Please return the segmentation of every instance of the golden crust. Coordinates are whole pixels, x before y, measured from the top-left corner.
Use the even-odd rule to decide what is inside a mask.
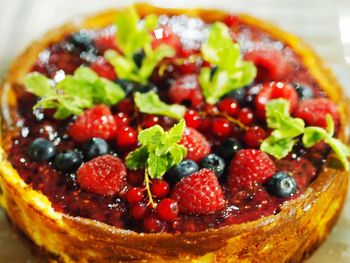
[[[285,204],[279,214],[262,218],[252,222],[195,233],[187,233],[175,235],[166,233],[158,234],[140,234],[130,231],[118,229],[93,220],[68,216],[54,211],[49,200],[43,195],[24,183],[16,171],[6,159],[6,153],[13,132],[9,121],[15,117],[16,98],[12,90],[13,85],[23,82],[23,78],[37,57],[38,53],[51,43],[60,39],[65,35],[80,28],[90,28],[101,27],[113,22],[117,10],[111,10],[83,20],[65,25],[48,33],[41,39],[32,44],[12,65],[2,85],[2,105],[3,131],[1,145],[3,149],[0,153],[0,186],[1,190],[0,205],[4,207],[13,223],[37,245],[54,256],[56,262],[121,262],[138,261],[161,262],[299,262],[310,253],[326,238],[342,207],[347,190],[348,174],[341,171],[325,168],[301,197]],[[271,25],[246,15],[240,15],[241,19],[265,30],[290,46],[299,54],[303,62],[331,99],[340,105],[342,114],[342,128],[339,136],[344,142],[349,140],[348,124],[350,115],[342,91],[329,69],[324,68],[321,60],[297,37],[281,31]],[[160,9],[147,5],[136,5],[137,9],[142,16],[149,13],[186,14],[201,17],[209,22],[222,19],[225,13],[220,11],[204,10],[184,10]]]

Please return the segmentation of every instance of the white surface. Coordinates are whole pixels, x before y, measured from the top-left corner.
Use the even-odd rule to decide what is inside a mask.
[[[304,38],[325,60],[333,69],[340,81],[346,89],[348,95],[350,95],[350,70],[344,60],[344,54],[350,57],[350,0],[258,0],[175,0],[153,0],[148,2],[152,4],[171,7],[194,7],[221,8],[229,11],[249,13],[276,23],[283,28]],[[126,5],[135,1],[99,0],[0,0],[0,76],[4,73],[9,63],[26,45],[39,36],[52,26],[56,26],[79,15],[92,13],[110,7]],[[350,205],[348,201],[341,218],[327,242],[315,253],[309,261],[313,263],[324,262],[334,262],[341,263],[350,262]],[[0,263],[7,262],[15,263],[28,262],[36,262],[30,255],[29,251],[23,245],[9,227],[2,212],[0,218]],[[342,38],[344,45],[340,42],[339,24],[342,25]],[[341,20],[337,19],[340,13]]]

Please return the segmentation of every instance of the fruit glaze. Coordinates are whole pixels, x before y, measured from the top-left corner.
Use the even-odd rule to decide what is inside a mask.
[[[330,101],[292,49],[260,29],[244,23],[234,15],[212,24],[185,15],[138,18],[135,10],[131,9],[118,17],[116,25],[96,30],[80,30],[49,46],[41,52],[25,82],[25,93],[20,85],[15,89],[18,97],[18,126],[20,132],[13,138],[8,158],[25,182],[48,197],[55,210],[74,216],[89,218],[120,228],[141,232],[193,232],[256,220],[262,217],[278,213],[282,204],[300,195],[315,178],[330,152],[336,152],[338,163],[347,168],[345,146],[332,136],[340,129],[338,107]]]

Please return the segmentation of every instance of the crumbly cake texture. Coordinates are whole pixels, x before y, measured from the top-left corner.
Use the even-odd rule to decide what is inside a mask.
[[[146,260],[160,262],[164,261],[205,262],[225,261],[232,262],[241,260],[262,262],[274,260],[281,261],[298,262],[324,240],[334,223],[343,203],[347,187],[347,173],[325,167],[318,177],[300,197],[285,204],[277,215],[265,217],[255,221],[197,233],[184,233],[179,235],[165,234],[138,234],[134,232],[119,229],[87,219],[72,217],[56,212],[46,197],[25,184],[6,158],[12,131],[5,126],[2,141],[1,190],[2,188],[1,204],[7,211],[11,221],[38,245],[51,254],[56,255],[59,261],[68,262],[104,261],[109,262],[115,261]],[[300,55],[303,62],[322,88],[332,100],[340,106],[342,125],[338,136],[344,141],[348,141],[347,127],[348,115],[346,103],[339,86],[330,71],[322,67],[320,59],[296,37],[281,31],[271,25],[246,15],[239,16],[244,22],[262,29],[291,46],[296,53]],[[5,119],[15,112],[16,98],[11,90],[11,86],[21,82],[40,52],[50,43],[60,40],[62,36],[81,28],[92,28],[105,26],[113,21],[116,11],[109,11],[87,19],[80,24],[68,24],[47,34],[43,39],[33,44],[12,66],[3,84],[3,103],[10,105],[10,112],[3,112]],[[140,5],[136,7],[140,14],[156,13],[163,14],[178,14],[183,13],[201,17],[209,22],[220,20],[225,14],[218,11],[189,10],[191,11],[158,9],[145,5]]]

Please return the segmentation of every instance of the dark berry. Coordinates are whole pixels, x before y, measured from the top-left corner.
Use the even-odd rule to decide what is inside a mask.
[[[144,180],[144,171],[140,170],[132,171],[128,171],[127,176],[127,180],[131,185],[135,186],[139,186],[143,184]]]
[[[219,111],[222,112],[226,113],[231,116],[235,116],[237,113],[239,109],[238,102],[237,100],[230,98],[225,98],[219,102],[218,107]]]
[[[132,99],[130,98],[126,98],[122,100],[116,105],[116,111],[118,112],[122,112],[130,116],[132,116],[134,112],[134,104]]]
[[[198,112],[193,110],[190,110],[185,113],[184,118],[186,122],[186,126],[189,127],[196,129],[198,129],[200,127],[201,123],[201,118]]]
[[[74,33],[68,38],[68,41],[74,45],[76,47],[81,49],[85,51],[87,51],[93,48],[91,35],[90,35],[88,31],[84,30],[81,30],[81,31]]]
[[[158,87],[155,85],[151,83],[146,84],[137,86],[136,90],[135,91],[142,93],[146,93],[151,91],[155,91],[153,92],[158,93]]]
[[[82,148],[84,156],[87,160],[89,160],[94,158],[108,153],[109,152],[109,148],[108,143],[104,140],[100,138],[94,138],[84,143],[84,144]]]
[[[206,168],[211,170],[214,171],[217,176],[217,177],[221,177],[224,172],[225,168],[225,162],[222,158],[215,154],[210,154],[202,159],[200,162],[200,167],[202,168]]]
[[[225,159],[227,160],[232,158],[236,153],[242,149],[242,145],[239,140],[235,139],[234,137],[223,142],[219,147],[217,151],[217,153]]]
[[[158,116],[152,115],[146,114],[148,115],[143,115],[142,118],[141,125],[143,129],[146,129],[151,127],[159,123],[160,119]]]
[[[54,156],[56,152],[55,145],[54,147],[53,143],[43,138],[36,138],[32,143],[29,148],[28,153],[29,157],[34,161],[44,161],[48,160]]]
[[[267,136],[267,135],[266,131],[262,128],[258,126],[251,126],[253,127],[249,127],[245,132],[244,137],[244,141],[247,147],[251,148],[255,148],[259,146],[262,140],[264,140]]]
[[[185,160],[184,160],[177,165],[173,166],[168,172],[166,176],[166,180],[172,184],[174,184],[179,181],[183,178],[192,174],[198,171],[199,170],[199,166],[194,161],[187,159]]]
[[[294,86],[297,93],[300,99],[304,100],[306,99],[310,99],[314,97],[314,93],[311,87],[304,85],[298,84],[300,83],[295,83]]]
[[[141,68],[143,60],[145,56],[145,54],[144,50],[140,49],[142,50],[136,51],[133,55],[133,60],[137,67],[140,68]]]
[[[227,119],[223,118],[215,118],[213,121],[212,126],[212,130],[213,134],[221,138],[225,138],[229,136],[231,134],[232,130],[231,124]]]
[[[143,197],[143,189],[137,187],[133,187],[129,189],[126,195],[126,197],[127,201],[131,204],[134,204],[139,202],[142,201]]]
[[[290,176],[287,172],[277,172],[267,183],[266,188],[268,192],[272,195],[282,198],[286,197],[290,197],[294,195],[295,194],[297,190],[297,186],[294,178]]]
[[[53,165],[56,169],[65,172],[73,171],[77,169],[82,163],[82,156],[79,152],[72,150],[70,151],[69,151],[57,154],[57,155],[54,160]]]
[[[137,83],[129,80],[122,79],[118,79],[114,81],[124,90],[124,91],[127,97],[128,96],[135,90],[138,85]]]
[[[245,125],[250,125],[254,120],[254,115],[252,110],[248,108],[242,108],[239,112],[238,117],[239,121]]]
[[[135,146],[137,143],[137,131],[134,129],[130,127],[125,127],[123,128],[117,132],[116,140],[117,146],[123,148],[127,148]]]
[[[246,89],[244,88],[238,88],[240,89],[236,89],[228,93],[225,97],[228,98],[232,98],[236,100],[240,105],[243,105],[245,102],[245,97]]]
[[[166,197],[169,193],[170,189],[169,183],[168,182],[164,180],[160,180],[156,179],[157,180],[152,180],[151,189],[152,194],[157,198],[162,198]]]
[[[158,204],[156,210],[157,215],[159,218],[160,219],[168,222],[172,222],[176,220],[178,216],[179,212],[179,207],[177,202],[173,199],[169,198],[164,198],[166,199],[162,199]]]

